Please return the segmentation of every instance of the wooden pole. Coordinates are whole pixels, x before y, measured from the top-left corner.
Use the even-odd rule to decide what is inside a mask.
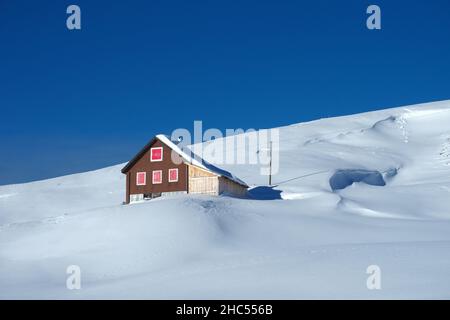
[[[273,185],[272,184],[272,141],[270,141],[270,160],[269,167],[270,165],[269,178],[269,186]]]

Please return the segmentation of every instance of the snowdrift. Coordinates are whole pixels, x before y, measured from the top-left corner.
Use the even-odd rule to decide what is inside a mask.
[[[94,298],[246,298],[250,299],[267,298],[450,298],[450,126],[450,101],[444,101],[297,124],[280,128],[280,170],[273,179],[274,187],[264,186],[268,178],[260,175],[259,167],[247,165],[221,166],[253,186],[249,199],[234,199],[229,197],[185,196],[155,200],[126,206],[122,205],[125,183],[120,170],[123,164],[95,171],[25,184],[0,186],[0,298],[56,298],[61,299]],[[77,264],[82,269],[82,289],[71,291],[66,288],[66,267]],[[366,268],[374,263],[382,269],[382,290],[368,290]]]

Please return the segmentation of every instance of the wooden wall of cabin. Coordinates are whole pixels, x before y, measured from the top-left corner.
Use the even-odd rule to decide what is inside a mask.
[[[150,161],[150,149],[146,151],[128,172],[129,176],[129,194],[145,194],[169,192],[187,191],[188,183],[188,166],[182,162],[178,164],[172,161],[172,151],[169,147],[158,140],[150,147],[163,147],[163,161],[154,162]],[[152,170],[162,170],[162,183],[158,184],[152,184]],[[168,182],[168,170],[173,168],[178,168],[178,182]],[[147,172],[146,180],[146,184],[141,186],[136,185],[137,172]]]
[[[242,197],[240,198],[246,197],[247,193],[247,188],[228,179],[224,177],[219,177],[219,194],[225,193],[236,197]]]
[[[189,165],[189,185],[188,189],[190,194],[200,194],[219,195],[219,183],[218,176],[210,172],[201,169],[195,166]]]

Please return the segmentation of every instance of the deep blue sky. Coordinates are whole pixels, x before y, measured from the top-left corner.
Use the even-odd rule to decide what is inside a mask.
[[[287,1],[278,0],[236,1],[133,1],[49,1],[0,0],[0,157],[0,184],[28,181],[98,168],[126,161],[156,133],[170,133],[173,129],[182,127],[191,129],[193,120],[202,120],[207,128],[259,128],[272,127],[327,117],[450,98],[450,4],[448,0],[380,1],[343,0]],[[366,7],[375,3],[382,8],[382,31],[370,31],[365,27]],[[80,5],[82,12],[82,31],[69,31],[66,27],[66,7],[71,4]]]

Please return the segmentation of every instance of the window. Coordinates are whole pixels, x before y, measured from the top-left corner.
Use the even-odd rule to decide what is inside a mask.
[[[161,184],[162,182],[162,170],[157,170],[152,172],[152,183],[155,184]]]
[[[178,180],[178,168],[173,168],[175,169],[169,169],[169,182],[177,182]]]
[[[137,172],[136,181],[136,185],[140,186],[145,185],[146,185],[146,172]]]
[[[161,161],[163,160],[163,148],[161,147],[155,147],[150,149],[150,159],[152,162]]]

